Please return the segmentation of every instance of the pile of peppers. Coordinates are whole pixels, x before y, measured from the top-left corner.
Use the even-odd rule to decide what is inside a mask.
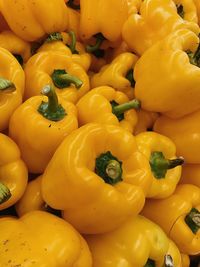
[[[4,0],[0,1],[0,149],[0,267],[196,267],[200,265],[200,0]]]

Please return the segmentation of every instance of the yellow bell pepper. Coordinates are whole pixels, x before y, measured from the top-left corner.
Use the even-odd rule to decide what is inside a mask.
[[[182,266],[180,267],[190,267],[191,266],[190,263],[190,259],[189,255],[181,253],[181,260]]]
[[[0,250],[1,266],[35,266],[46,267],[44,266],[53,267],[92,267],[91,253],[90,252],[86,242],[76,230],[69,224],[60,218],[46,212],[40,211],[34,211],[24,215],[24,216],[19,219],[10,216],[0,217],[0,227],[2,231],[0,238]]]
[[[0,146],[1,150],[0,163],[0,211],[11,206],[17,202],[22,196],[25,190],[27,184],[28,178],[28,172],[26,167],[24,163],[21,159],[20,151],[16,144],[7,136],[1,133],[0,134]]]
[[[1,47],[0,48],[0,59],[1,57],[0,64],[0,131],[5,130],[8,126],[9,120],[11,116],[14,111],[22,102],[22,97],[24,90],[24,86],[25,80],[24,73],[22,68],[14,56],[7,50]]]
[[[89,91],[89,79],[87,74],[83,68],[79,65],[73,62],[72,56],[68,56],[58,51],[48,51],[46,52],[41,52],[36,54],[29,59],[25,67],[26,83],[25,95],[25,99],[26,99],[32,96],[39,95],[42,88],[47,84],[52,84],[52,81],[56,87],[56,93],[61,96],[66,100],[74,103],[88,91]]]
[[[200,164],[200,153],[199,155],[200,147],[200,128],[199,124],[200,116],[200,110],[178,119],[171,119],[166,116],[160,116],[156,121],[154,125],[154,131],[167,136],[175,143],[177,150],[177,155],[180,155],[184,157],[186,163],[195,164]],[[188,87],[188,91],[192,88]]]
[[[31,56],[31,44],[23,40],[16,35],[11,31],[4,31],[0,33],[0,47],[2,47],[6,49],[15,56],[21,65],[27,61]]]
[[[134,67],[138,59],[138,57],[132,53],[126,52],[117,56],[111,63],[104,66],[100,69],[99,73],[93,75],[91,79],[91,86],[92,88],[104,85],[110,86],[127,94],[131,100],[134,96],[134,88],[135,84],[134,77]]]
[[[91,90],[80,99],[76,104],[78,112],[78,118],[80,126],[90,122],[94,122],[99,123],[116,125],[120,126],[129,131],[133,133],[135,126],[137,122],[137,115],[134,109],[138,109],[140,107],[140,103],[135,99],[130,102],[126,95],[119,91],[117,91],[111,87],[105,86],[101,86]]]
[[[63,210],[63,218],[70,222],[80,233],[93,234],[107,232],[116,228],[128,218],[132,214],[138,214],[141,210],[144,204],[146,192],[152,181],[150,177],[150,168],[148,162],[142,154],[138,151],[135,139],[132,134],[118,126],[89,123],[72,132],[59,146],[44,172],[42,179],[42,195],[46,203],[54,209]]]
[[[149,267],[155,267],[168,266],[181,267],[181,256],[174,244],[170,243],[169,239],[164,232],[159,226],[142,216],[137,216],[135,217],[131,216],[125,223],[115,230],[111,232],[103,234],[90,236],[90,235],[85,237],[91,251],[93,260],[93,267],[114,267],[118,266]],[[175,261],[172,257],[175,256]],[[173,256],[170,253],[172,252]]]
[[[75,34],[78,40],[80,40],[79,35],[80,19],[80,13],[77,11],[71,8],[68,8],[69,21],[68,30],[69,28],[71,32],[72,30]]]
[[[131,50],[137,54],[141,55],[149,48],[154,44],[168,35],[180,29],[188,29],[192,31],[197,35],[198,35],[200,31],[199,27],[197,23],[184,20],[177,14],[177,9],[175,3],[171,0],[147,0],[143,1],[140,7],[139,14],[133,14],[129,16],[123,27],[122,33],[123,39],[128,45]]]
[[[173,118],[179,118],[200,109],[200,101],[199,103],[200,93],[199,87],[200,79],[200,70],[198,66],[199,62],[198,62],[200,46],[198,48],[199,39],[193,32],[186,30],[180,30],[175,32],[158,42],[144,53],[137,62],[134,69],[134,77],[136,82],[135,91],[135,96],[142,102],[142,106],[145,110],[164,113],[167,116]]]
[[[151,169],[151,173],[153,182],[147,193],[147,197],[160,199],[165,198],[171,195],[174,191],[180,179],[181,175],[181,166],[184,162],[183,158],[176,158],[176,148],[174,144],[170,139],[163,135],[153,132],[143,132],[136,136],[136,140],[139,151],[144,154],[149,162]]]
[[[178,185],[173,195],[167,198],[160,200],[148,200],[146,201],[144,209],[142,210],[142,214],[162,227],[162,228],[166,233],[176,244],[182,253],[193,255],[198,255],[200,252],[200,188],[190,184],[182,184]]]
[[[23,39],[27,41],[34,41],[39,39],[43,37],[47,34],[60,31],[65,31],[68,27],[68,9],[65,4],[64,0],[53,0],[49,1],[43,0],[6,0],[8,1],[0,0],[0,9],[11,30],[17,35]]]
[[[198,186],[200,189],[200,164],[185,164],[182,169],[182,173],[181,178],[179,182],[179,183],[188,184],[192,184]]]
[[[179,267],[189,267],[189,264],[188,266],[186,265],[187,264],[183,265],[183,255],[188,257],[189,259],[188,255],[182,254],[180,252],[178,248],[175,244],[170,238],[169,241],[169,245],[168,250],[166,255],[170,255],[172,259],[173,266],[175,267],[175,266]],[[165,262],[167,266],[167,262]]]
[[[194,4],[195,4],[198,18],[198,23],[200,26],[200,4],[199,0],[193,0]]]
[[[196,0],[173,0],[176,6],[178,15],[184,19],[184,20],[193,22],[198,23],[198,16],[196,7],[194,1]]]
[[[0,32],[8,30],[10,30],[8,25],[6,21],[2,15],[0,11]]]
[[[45,96],[36,96],[29,99],[17,108],[11,117],[9,125],[9,135],[18,145],[21,151],[22,157],[31,173],[41,173],[43,172],[58,146],[67,135],[78,127],[77,114],[76,108],[73,103],[68,102],[61,98],[58,100],[57,96],[53,87],[48,85],[42,89],[42,94]]]
[[[37,51],[38,52],[57,51],[63,52],[64,54],[72,57],[73,61],[74,62],[80,65],[81,65],[87,72],[91,64],[91,55],[88,53],[86,53],[84,46],[79,42],[76,41],[76,37],[75,32],[71,31],[67,34],[63,32],[62,33],[58,33],[57,38],[58,39],[50,42],[47,41],[42,44]]]
[[[140,108],[137,112],[137,115],[138,119],[137,123],[135,127],[134,134],[136,135],[142,132],[146,132],[148,130],[152,130],[154,123],[158,117],[159,116],[158,113],[154,112],[149,112],[145,110],[141,109]]]
[[[128,6],[128,15],[135,14],[137,14],[139,11],[142,1],[143,0],[127,0]]]
[[[94,0],[80,0],[81,13],[80,14],[80,36],[82,40],[88,40],[93,36],[97,34],[97,42],[101,42],[103,41],[100,37],[98,40],[99,33],[103,39],[105,38],[111,42],[115,42],[121,40],[121,33],[123,25],[128,15],[128,5],[126,0],[112,0],[108,1],[100,0],[92,1]]]

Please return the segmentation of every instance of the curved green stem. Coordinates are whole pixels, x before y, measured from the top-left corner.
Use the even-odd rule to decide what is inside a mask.
[[[181,157],[174,159],[170,160],[165,158],[162,152],[161,152],[156,151],[151,153],[149,164],[150,162],[151,169],[155,177],[156,178],[158,179],[165,178],[167,171],[168,170],[176,167],[177,166],[181,165],[184,163],[184,159]]]
[[[72,84],[74,84],[77,89],[78,89],[82,86],[83,82],[77,77],[69,74],[64,70],[54,70],[54,71],[51,76],[55,86],[61,89],[68,87]]]
[[[78,10],[80,10],[80,5],[75,4],[74,1],[75,0],[70,0],[66,3],[67,5],[68,6],[73,9]]]
[[[185,221],[186,223],[190,228],[193,233],[196,234],[197,232],[200,228],[200,213],[196,208],[192,208],[188,215],[185,217]]]
[[[105,152],[107,153],[103,153],[98,157],[96,158],[95,171],[105,182],[110,184],[112,185],[117,183],[120,181],[122,181],[122,162],[112,155],[110,151]]]
[[[4,91],[8,92],[12,92],[16,90],[16,88],[13,82],[11,82],[11,81],[4,78],[0,78],[0,92],[6,92]]]
[[[132,87],[136,86],[135,85],[134,74],[134,72],[132,68],[127,72],[126,76],[126,80],[127,78],[130,82]]]
[[[8,187],[2,183],[0,181],[0,204],[4,203],[5,202],[11,197],[11,193]]]
[[[48,43],[56,41],[62,41],[63,39],[63,38],[60,32],[56,32],[49,34],[49,35],[46,39],[44,43]]]
[[[67,114],[64,108],[58,103],[58,99],[54,89],[53,86],[47,85],[42,89],[41,93],[46,96],[48,97],[48,102],[46,102],[42,101],[42,102],[38,108],[38,111],[41,115],[49,120],[54,121],[59,121],[63,119]]]
[[[74,54],[79,54],[77,50],[76,49],[76,36],[74,31],[69,31],[68,34],[69,34],[71,38],[71,42],[68,46],[70,49],[73,55]]]
[[[89,53],[93,53],[99,50],[100,47],[102,43],[105,39],[105,37],[100,33],[97,34],[93,36],[96,38],[96,41],[95,45],[87,45],[86,47],[86,51]]]
[[[140,108],[141,106],[141,104],[139,100],[135,99],[131,101],[129,101],[129,102],[114,106],[112,109],[113,114],[117,115],[116,116],[121,114],[131,109],[136,109],[136,110]]]

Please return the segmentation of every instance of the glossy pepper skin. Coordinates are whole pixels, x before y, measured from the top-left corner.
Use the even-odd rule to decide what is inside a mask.
[[[117,91],[113,88],[108,86],[101,86],[91,90],[86,94],[77,102],[76,107],[77,105],[79,125],[83,125],[90,122],[94,122],[99,123],[116,125],[120,126],[133,133],[135,126],[137,122],[137,113],[133,108],[126,111],[120,114],[119,116],[115,115],[114,111],[112,107],[112,101],[115,101],[116,105],[120,106],[118,105],[125,103],[130,103],[127,96],[121,92]],[[136,107],[137,105],[136,101],[135,103]],[[134,106],[134,101],[133,104]]]
[[[136,140],[139,151],[144,154],[149,162],[151,169],[152,178],[153,182],[147,194],[147,197],[160,199],[165,198],[171,195],[174,191],[180,179],[181,175],[181,166],[184,162],[182,158],[176,158],[176,148],[174,144],[170,139],[163,135],[153,132],[144,132],[136,135]]]
[[[10,216],[2,217],[0,219],[0,225],[2,232],[0,239],[1,245],[0,250],[1,262],[2,266],[26,266],[55,267],[71,267],[75,266],[80,267],[92,267],[91,256],[88,247],[85,241],[75,229],[68,223],[54,215],[41,211],[34,211],[24,215],[19,219]]]
[[[47,86],[42,89],[42,94],[45,96],[37,96],[30,98],[17,108],[10,119],[9,128],[9,135],[18,145],[21,151],[22,157],[31,173],[42,173],[46,167],[56,149],[66,136],[78,127],[77,114],[76,108],[73,103],[68,102],[61,98],[57,99],[54,89],[50,86]]]
[[[122,27],[128,15],[128,5],[126,0],[112,0],[108,1],[100,0],[92,1],[94,0],[80,0],[81,13],[80,14],[80,36],[83,41],[89,39],[96,34],[101,33],[105,38],[111,42],[115,42],[121,40],[121,33]]]
[[[176,6],[178,15],[182,18],[187,21],[194,22],[198,24],[198,16],[197,9],[195,4],[195,0],[173,0]]]
[[[181,118],[175,120],[171,119],[166,116],[160,116],[156,121],[154,125],[154,131],[167,136],[175,143],[177,150],[177,155],[182,155],[185,159],[186,163],[193,164],[200,164],[200,157],[199,153],[200,145],[200,128],[199,124],[200,116],[200,111],[197,111]]]
[[[56,87],[56,93],[60,96],[66,100],[74,103],[88,91],[90,87],[88,75],[82,67],[76,63],[74,63],[72,57],[66,55],[61,52],[57,51],[50,51],[46,52],[41,52],[36,54],[30,58],[26,65],[25,70],[26,82],[25,99],[40,94],[40,90],[47,84],[52,84],[53,82],[53,78],[52,76],[56,71],[61,72],[61,76],[66,73],[69,74],[69,77],[59,78],[57,83],[54,82],[54,84]]]
[[[110,231],[116,228],[121,224],[132,214],[139,214],[144,204],[145,194],[152,181],[149,174],[150,170],[148,163],[145,158],[137,149],[135,139],[132,134],[118,126],[89,123],[71,133],[59,146],[44,172],[42,179],[42,195],[46,203],[51,207],[56,209],[63,210],[63,218],[70,222],[80,233],[91,234],[102,233]],[[52,191],[52,187],[57,189]]]
[[[4,31],[0,33],[0,47],[2,47],[6,49],[16,57],[21,65],[28,60],[31,56],[31,47],[30,43],[27,42],[20,38],[11,31]]]
[[[136,267],[151,266],[159,267],[164,266],[164,259],[167,254],[169,258],[168,252],[172,252],[175,257],[174,267],[181,267],[180,262],[181,258],[179,253],[177,262],[177,251],[174,251],[174,246],[170,242],[168,238],[162,229],[157,225],[146,218],[142,216],[138,215],[137,217],[132,216],[123,224],[120,227],[113,231],[108,233],[98,235],[88,236],[85,237],[91,251],[93,260],[93,267],[101,267],[132,266]],[[152,265],[148,265],[147,262],[150,263],[151,260]]]
[[[135,84],[134,77],[134,67],[138,59],[138,57],[132,53],[126,52],[119,55],[109,64],[107,64],[101,68],[99,72],[93,75],[91,79],[91,86],[92,88],[105,85],[110,86],[116,89],[125,93],[129,96],[130,99],[132,99],[134,95],[134,88]]]
[[[9,120],[11,116],[14,111],[22,102],[22,98],[24,91],[24,86],[25,80],[24,73],[22,68],[14,56],[7,50],[1,47],[0,48],[0,55],[1,59],[0,64],[0,78],[1,76],[0,83],[0,131],[5,130],[8,126]]]
[[[134,134],[136,135],[142,132],[145,132],[149,130],[152,130],[153,128],[154,123],[159,116],[159,114],[155,112],[149,112],[145,110],[141,109],[137,111],[137,115],[138,119],[137,123],[135,127]]]
[[[140,14],[133,14],[129,16],[123,27],[122,33],[123,39],[128,45],[131,50],[136,54],[141,55],[149,48],[154,44],[168,35],[180,29],[188,29],[192,31],[198,36],[200,29],[196,23],[184,20],[177,14],[177,9],[175,3],[171,0],[146,0],[142,2],[139,11]]]
[[[196,255],[200,253],[200,226],[199,222],[200,214],[200,188],[190,184],[182,184],[178,185],[173,195],[169,197],[162,200],[150,200],[146,201],[144,209],[142,210],[142,214],[162,227],[162,228],[166,233],[176,244],[182,253],[192,255]]]
[[[185,164],[182,169],[182,173],[181,178],[179,182],[179,183],[184,184],[192,184],[198,186],[200,189],[200,164]]]
[[[140,100],[144,109],[148,111],[160,112],[171,118],[179,118],[195,111],[200,108],[200,104],[199,100],[200,94],[199,88],[200,76],[200,71],[199,67],[189,62],[198,61],[198,57],[195,51],[197,51],[199,40],[197,36],[192,32],[184,29],[175,32],[158,42],[150,48],[142,55],[135,65],[134,73],[135,81],[136,79],[135,94],[136,98]],[[156,62],[156,66],[152,66],[152,62]]]
[[[50,2],[43,0],[10,0],[6,1],[0,0],[0,9],[11,30],[17,35],[23,39],[27,41],[34,41],[39,39],[50,33],[67,30],[68,25],[68,13],[67,8],[63,0],[52,0]]]
[[[27,168],[21,158],[20,151],[15,142],[4,134],[0,133],[0,147],[1,151],[0,162],[0,210],[3,210],[15,204],[22,196],[25,190],[27,184],[28,178],[28,173]],[[5,195],[5,202],[4,200],[4,196],[2,188],[2,184],[6,186],[9,189],[7,201]]]
[[[195,4],[198,18],[198,23],[200,26],[200,2],[197,0],[193,0],[194,4]]]

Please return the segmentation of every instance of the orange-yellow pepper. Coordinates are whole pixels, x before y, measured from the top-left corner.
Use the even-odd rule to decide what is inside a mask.
[[[43,211],[34,211],[24,215],[20,219],[10,216],[0,217],[0,227],[2,231],[0,238],[0,250],[1,266],[19,266],[58,267],[92,267],[92,261],[90,252],[86,242],[76,230],[68,223],[58,217]]]
[[[0,48],[0,59],[1,57],[0,64],[0,108],[0,131],[5,130],[8,126],[9,120],[11,116],[14,111],[22,102],[22,95],[23,97],[25,79],[23,70],[22,68],[14,56],[7,50],[1,47]]]
[[[98,235],[88,236],[85,237],[91,251],[93,260],[93,267],[114,267],[118,266],[149,267],[157,267],[168,266],[181,267],[181,255],[174,243],[170,241],[164,232],[159,226],[142,216],[131,216],[127,221],[114,231],[107,233]]]
[[[200,188],[196,186],[189,184],[181,184],[177,186],[177,187],[173,195],[167,198],[160,200],[148,200],[146,201],[144,209],[142,210],[142,214],[162,227],[162,228],[166,233],[177,245],[181,252],[191,255],[198,255],[200,252]]]
[[[200,109],[200,100],[199,102],[200,94],[199,86],[200,80],[200,70],[198,66],[198,55],[200,51],[199,38],[191,31],[184,29],[174,32],[155,44],[142,55],[137,62],[134,69],[134,77],[136,82],[135,89],[135,97],[140,100],[142,104],[142,108],[149,111],[164,113],[167,116],[173,118],[179,118]]]
[[[46,84],[50,84],[54,83],[58,96],[62,96],[66,100],[74,103],[89,90],[89,79],[87,74],[85,70],[81,66],[76,63],[74,63],[72,57],[66,55],[62,52],[56,51],[49,51],[45,52],[40,52],[31,57],[28,61],[25,67],[26,83],[25,95],[25,99],[26,99],[32,96],[39,95],[41,90]]]
[[[184,20],[192,22],[198,23],[198,16],[196,7],[194,2],[196,1],[194,0],[173,0],[176,6],[178,15],[184,19]]]
[[[28,172],[26,167],[24,163],[21,159],[20,151],[16,144],[7,136],[1,133],[0,134],[0,146],[1,150],[0,159],[0,211],[11,206],[17,202],[22,196],[25,190],[27,184],[28,178]]]
[[[101,68],[99,72],[93,75],[91,79],[91,86],[92,88],[104,85],[110,86],[127,94],[131,100],[134,96],[134,88],[135,84],[134,75],[134,67],[138,59],[139,58],[135,55],[131,53],[127,52],[124,53],[120,54],[109,64],[107,64]]]
[[[48,205],[55,209],[63,210],[63,218],[76,227],[81,233],[90,234],[102,233],[110,231],[118,227],[131,215],[138,214],[141,210],[144,204],[145,194],[152,181],[149,174],[150,170],[148,162],[142,154],[138,151],[135,139],[132,134],[120,127],[113,125],[108,125],[89,123],[72,132],[69,136],[67,136],[58,148],[48,165],[42,177],[42,194],[43,198]]]
[[[78,127],[77,114],[77,110],[73,103],[68,102],[61,98],[58,99],[54,89],[52,86],[47,85],[42,90],[42,94],[45,96],[37,96],[30,98],[17,108],[10,119],[9,128],[9,135],[18,145],[20,149],[22,157],[31,173],[42,173],[46,167],[56,149],[62,141],[67,135]]]
[[[181,259],[182,267],[190,267],[191,266],[190,263],[190,259],[189,255],[181,253]]]
[[[139,10],[139,14],[131,14],[128,18],[123,27],[122,33],[123,39],[128,45],[131,50],[137,54],[141,55],[149,48],[154,44],[165,37],[169,34],[174,32],[179,29],[189,29],[198,35],[200,31],[198,24],[194,22],[183,20],[177,13],[177,9],[175,3],[171,0],[147,0],[142,2]]]
[[[138,13],[139,10],[142,2],[142,0],[127,0],[128,6],[128,15],[134,14]]]
[[[90,122],[93,122],[107,124],[118,125],[129,131],[133,133],[135,126],[137,122],[137,114],[134,108],[137,109],[139,108],[140,104],[137,100],[129,101],[128,97],[124,93],[117,91],[113,88],[108,86],[101,86],[91,90],[80,99],[76,104],[78,112],[78,118],[80,126]]]
[[[181,178],[179,182],[179,183],[188,184],[192,184],[198,186],[200,189],[200,164],[185,164],[182,169],[182,173]]]
[[[158,113],[154,112],[149,112],[145,110],[141,109],[140,108],[137,112],[137,114],[138,120],[134,131],[135,135],[136,135],[142,132],[146,132],[148,130],[152,130],[154,123],[158,117],[159,115]]]
[[[167,136],[175,143],[177,150],[177,154],[184,157],[186,163],[195,164],[200,164],[200,153],[199,155],[200,147],[200,128],[199,124],[200,118],[200,110],[178,119],[171,119],[166,116],[160,116],[156,121],[154,125],[154,131]],[[188,91],[190,90],[188,87]]]
[[[198,18],[198,23],[200,26],[200,4],[199,0],[193,0],[194,4],[195,4]]]
[[[6,0],[8,1],[0,0],[0,9],[3,15],[11,30],[17,35],[23,39],[27,41],[34,41],[39,39],[43,37],[47,34],[60,31],[65,31],[68,27],[68,9],[63,0],[53,0],[49,1],[43,0]]]

